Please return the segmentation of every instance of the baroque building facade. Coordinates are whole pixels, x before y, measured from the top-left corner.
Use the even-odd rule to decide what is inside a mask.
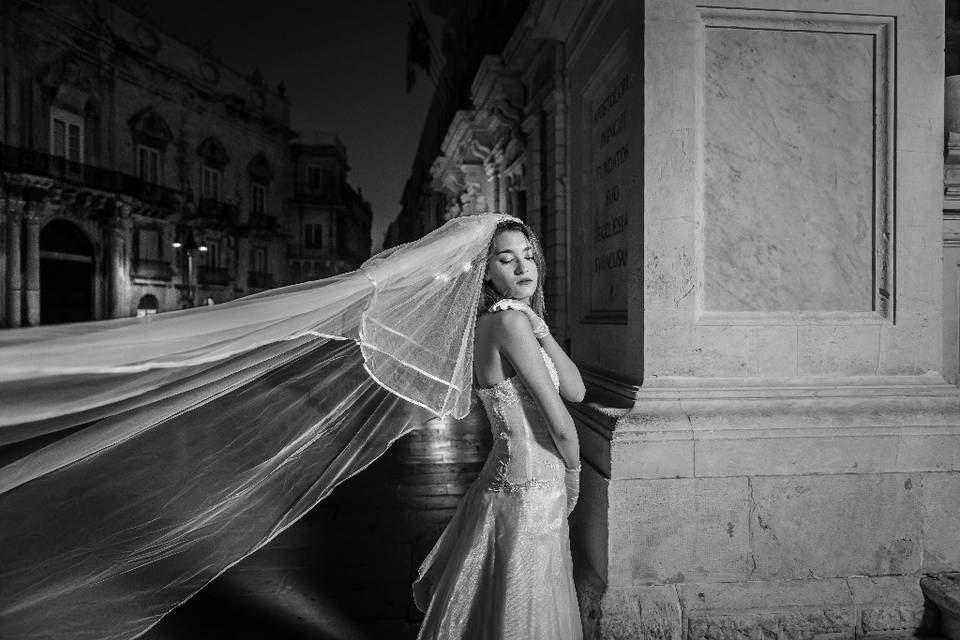
[[[345,144],[333,134],[314,133],[301,136],[293,143],[291,151],[294,188],[287,207],[289,214],[284,219],[285,236],[292,241],[287,250],[289,283],[294,283],[321,278],[355,269],[370,256],[372,213],[371,207],[361,194],[348,183],[347,176],[349,169]]]
[[[270,89],[258,74],[242,75],[213,57],[187,45],[110,1],[10,2],[1,3],[0,49],[3,53],[0,158],[0,326],[17,326],[141,315],[222,301],[289,282],[287,251],[301,255],[302,226],[289,229],[285,222],[289,208],[305,205],[296,195],[311,178],[297,173],[303,153],[326,154],[325,149],[291,145],[290,104],[282,88]],[[346,259],[325,253],[328,267],[305,272],[314,278],[353,266],[370,252],[361,235],[369,226],[369,209],[345,182],[345,151],[339,142],[341,163],[334,168],[339,187],[334,205],[358,208],[356,220],[344,218],[333,230],[349,253]]]
[[[548,261],[547,319],[583,372],[589,402],[570,406],[582,443],[581,497],[570,524],[585,638],[716,639],[750,637],[904,638],[940,632],[955,639],[960,621],[956,532],[960,527],[960,396],[957,389],[960,143],[957,138],[960,82],[947,78],[947,146],[944,150],[944,15],[947,10],[947,69],[956,68],[957,3],[837,0],[826,13],[818,0],[729,1],[705,7],[689,0],[549,0],[529,4],[502,48],[485,56],[463,83],[469,100],[428,125],[414,164],[400,215],[386,235],[391,242],[409,241],[455,216],[498,210],[522,217],[541,235]]]

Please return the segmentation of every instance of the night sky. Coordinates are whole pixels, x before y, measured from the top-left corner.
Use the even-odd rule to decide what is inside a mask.
[[[420,72],[412,93],[406,93],[404,74],[408,9],[406,0],[237,0],[227,3],[204,0],[166,0],[149,3],[134,0],[120,3],[134,10],[141,8],[156,24],[190,44],[208,43],[223,63],[245,74],[259,68],[266,83],[273,87],[283,80],[292,103],[291,124],[298,133],[314,130],[335,132],[347,146],[351,185],[360,188],[373,207],[373,250],[379,248],[386,228],[401,210],[399,202],[434,89],[432,82]],[[442,23],[425,12],[436,44]]]

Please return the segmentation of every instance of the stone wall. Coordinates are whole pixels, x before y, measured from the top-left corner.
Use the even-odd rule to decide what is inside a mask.
[[[943,6],[939,3],[781,0],[702,7],[686,1],[649,0],[642,2],[556,3],[554,27],[566,43],[570,122],[572,264],[569,314],[574,357],[585,366],[589,402],[575,408],[585,462],[582,497],[572,521],[587,635],[607,638],[904,637],[937,629],[936,608],[923,601],[920,576],[960,569],[954,533],[960,525],[960,395],[942,374],[942,160]]]

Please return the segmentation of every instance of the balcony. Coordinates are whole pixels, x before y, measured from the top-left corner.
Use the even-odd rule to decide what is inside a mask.
[[[263,272],[248,271],[247,288],[265,289],[269,289],[275,286],[272,274]]]
[[[30,174],[50,178],[65,184],[89,188],[131,196],[147,204],[175,211],[180,207],[179,191],[159,185],[148,183],[134,176],[89,165],[70,161],[65,158],[41,152],[0,144],[0,171]]]
[[[238,206],[212,199],[200,198],[197,211],[198,216],[207,220],[220,223],[226,225],[233,225],[238,221],[239,213]]]
[[[201,285],[224,286],[230,284],[230,276],[227,268],[200,266],[198,272],[198,281]]]
[[[346,206],[347,200],[344,196],[344,191],[340,186],[327,185],[323,185],[312,187],[301,184],[297,184],[295,187],[294,201],[299,203],[318,206],[322,205],[331,206]]]
[[[246,227],[249,234],[259,236],[272,235],[279,232],[279,224],[276,216],[253,213],[248,214],[248,221]]]
[[[135,259],[133,263],[133,276],[139,278],[170,281],[172,275],[172,269],[170,263],[164,260],[140,259]]]

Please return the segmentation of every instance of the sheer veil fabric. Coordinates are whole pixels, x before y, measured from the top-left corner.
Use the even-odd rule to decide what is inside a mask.
[[[222,572],[271,540],[343,481],[374,461],[394,440],[434,416],[466,416],[471,400],[473,330],[487,248],[497,224],[510,216],[487,214],[456,218],[424,238],[379,254],[352,273],[254,295],[220,305],[161,314],[151,317],[0,331],[0,618],[0,637],[7,639],[135,639]]]

